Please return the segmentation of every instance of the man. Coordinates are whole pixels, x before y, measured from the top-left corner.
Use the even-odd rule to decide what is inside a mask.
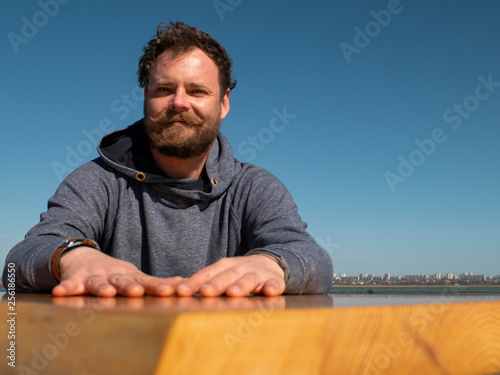
[[[49,202],[47,211],[41,215],[41,220],[9,254],[5,263],[16,264],[17,290],[47,292],[60,296],[90,294],[105,297],[120,295],[132,297],[146,294],[157,296],[191,296],[197,293],[203,296],[244,296],[251,293],[275,296],[284,293],[325,293],[332,284],[332,261],[306,232],[306,224],[302,222],[290,194],[276,178],[261,168],[237,161],[226,138],[219,131],[220,122],[228,115],[230,91],[235,85],[231,75],[231,61],[225,50],[210,35],[178,22],[157,29],[157,36],[146,45],[139,66],[139,82],[144,88],[144,119],[103,137],[98,144],[100,157],[80,167],[65,179]]]

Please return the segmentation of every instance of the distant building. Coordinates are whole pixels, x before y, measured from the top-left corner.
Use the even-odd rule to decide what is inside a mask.
[[[334,285],[379,285],[377,284],[395,285],[445,285],[453,284],[458,285],[466,285],[483,284],[500,285],[500,275],[493,276],[475,275],[471,272],[464,272],[458,276],[452,273],[436,273],[428,276],[422,274],[399,276],[391,276],[388,272],[381,276],[365,273],[360,273],[359,276],[349,276],[344,273],[339,274],[334,274]]]
[[[411,282],[419,282],[427,280],[427,275],[421,274],[417,275],[406,275],[402,278],[404,279]]]

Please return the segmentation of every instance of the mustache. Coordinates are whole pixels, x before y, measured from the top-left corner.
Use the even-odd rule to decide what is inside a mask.
[[[169,111],[163,112],[155,116],[148,116],[148,120],[149,122],[159,126],[165,126],[169,125],[172,121],[181,121],[185,122],[189,125],[194,126],[198,126],[203,123],[203,119],[193,113],[187,112],[178,112]]]

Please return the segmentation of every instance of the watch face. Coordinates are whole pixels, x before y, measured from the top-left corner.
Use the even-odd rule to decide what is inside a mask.
[[[81,245],[81,241],[79,240],[66,240],[61,246],[61,247],[65,247],[70,248],[75,246],[78,245],[78,246]]]

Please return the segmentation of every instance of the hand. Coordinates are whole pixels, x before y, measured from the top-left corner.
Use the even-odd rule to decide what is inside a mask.
[[[60,297],[65,296],[90,294],[102,297],[112,297],[118,294],[123,296],[134,297],[139,297],[145,294],[157,296],[169,296],[174,293],[177,286],[185,280],[181,277],[167,278],[160,278],[147,275],[139,270],[132,264],[109,256],[93,248],[82,246],[71,251],[60,260],[61,282],[52,291],[52,295]]]
[[[180,296],[191,296],[196,293],[200,293],[202,296],[207,297],[219,296],[223,294],[233,297],[237,297],[244,296],[251,293],[256,294],[262,294],[268,296],[277,296],[283,294],[285,287],[284,272],[275,260],[266,255],[257,254],[248,256],[227,258],[221,259],[213,264],[204,268],[177,286],[177,294]]]

